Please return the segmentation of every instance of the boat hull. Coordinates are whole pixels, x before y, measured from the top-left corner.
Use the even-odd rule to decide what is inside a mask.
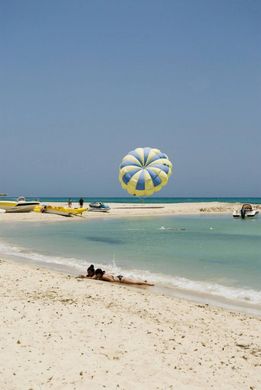
[[[94,212],[109,212],[110,209],[103,209],[99,208],[101,209],[96,208],[92,208],[90,207],[89,211]]]
[[[93,202],[95,203],[90,203],[89,206],[89,211],[94,212],[108,212],[110,209],[111,208],[107,205],[101,202]]]
[[[45,206],[39,205],[34,208],[35,213],[36,212],[40,212],[43,213],[54,214],[69,217],[71,216],[82,215],[82,213],[87,211],[89,209],[85,208],[71,208],[59,206],[55,206],[47,205]]]
[[[29,212],[33,211],[36,206],[39,205],[39,202],[13,202],[9,201],[11,202],[0,202],[0,209],[6,210],[4,211],[7,213],[20,213]]]
[[[259,213],[260,212],[256,210],[254,211],[250,211],[245,213],[245,218],[252,218],[256,217]],[[233,215],[234,218],[242,218],[240,210],[239,212],[234,212]]]
[[[34,210],[35,204],[33,205],[18,205],[14,207],[7,209],[6,208],[6,213],[21,213],[30,212]]]
[[[17,202],[9,201],[0,201],[0,209],[5,210],[6,210],[10,208],[15,207],[17,204]]]

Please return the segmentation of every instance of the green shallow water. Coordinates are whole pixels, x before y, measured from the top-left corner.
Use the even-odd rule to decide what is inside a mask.
[[[37,260],[58,263],[76,267],[80,271],[84,272],[86,266],[91,262],[106,266],[110,271],[123,272],[133,275],[141,274],[163,284],[189,288],[223,291],[222,295],[240,295],[240,291],[251,290],[261,300],[261,218],[250,220],[235,220],[229,216],[177,216],[171,217],[116,219],[88,220],[81,222],[65,221],[61,223],[43,224],[33,223],[7,224],[0,226],[0,238],[2,242],[8,242],[10,251],[17,250],[22,254]]]

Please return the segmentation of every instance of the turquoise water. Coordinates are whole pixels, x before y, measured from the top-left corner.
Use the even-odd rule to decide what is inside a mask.
[[[237,202],[242,203],[246,203],[261,204],[261,197],[160,197],[158,196],[146,198],[141,198],[132,196],[134,197],[83,197],[86,203],[97,201],[101,201],[111,203],[140,203],[140,202],[149,204],[153,203],[177,203],[200,202],[224,202],[233,203]],[[37,199],[43,202],[67,202],[69,198],[74,202],[78,202],[78,201],[81,196],[75,197],[27,197],[28,200],[33,200]],[[1,197],[2,200],[7,199],[12,200],[16,200],[18,196],[12,197]]]
[[[151,217],[124,219],[111,219],[87,220],[80,222],[67,222],[47,224],[29,224],[25,223],[0,225],[0,237],[1,241],[0,252],[30,258],[37,261],[70,266],[77,272],[85,272],[86,267],[91,263],[104,266],[106,270],[132,276],[139,276],[153,281],[161,286],[177,287],[197,292],[203,292],[227,298],[245,301],[255,304],[261,304],[261,217],[251,220],[236,220],[228,216],[177,216],[173,217]]]

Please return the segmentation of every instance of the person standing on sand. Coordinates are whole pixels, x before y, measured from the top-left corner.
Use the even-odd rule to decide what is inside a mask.
[[[71,208],[72,207],[72,203],[71,199],[68,199],[68,207]]]
[[[79,200],[79,204],[82,209],[84,203],[84,199],[81,197]]]

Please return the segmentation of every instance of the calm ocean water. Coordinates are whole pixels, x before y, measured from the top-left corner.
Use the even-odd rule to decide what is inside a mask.
[[[91,263],[102,266],[108,271],[131,276],[139,276],[153,281],[158,285],[170,288],[176,288],[185,289],[195,293],[205,293],[222,298],[226,298],[241,302],[247,302],[253,305],[261,305],[261,217],[251,220],[236,220],[229,216],[173,216],[171,217],[150,217],[123,219],[107,219],[103,217],[98,220],[85,220],[78,222],[44,224],[36,223],[32,224],[22,223],[0,225],[0,253],[25,258],[30,258],[34,261],[71,267],[76,272],[84,273],[87,266]]]
[[[95,201],[99,201],[111,203],[140,203],[140,202],[149,204],[154,203],[177,203],[200,202],[224,202],[235,203],[233,202],[248,203],[261,204],[261,197],[215,197],[217,198],[211,197],[151,197],[147,198],[131,197],[83,197],[86,203]],[[78,201],[81,196],[77,197],[39,197],[27,197],[28,200],[33,200],[37,199],[43,202],[67,202],[69,198],[74,202],[78,202]],[[16,200],[17,196],[15,197],[1,197],[2,200],[7,199],[12,200]]]

